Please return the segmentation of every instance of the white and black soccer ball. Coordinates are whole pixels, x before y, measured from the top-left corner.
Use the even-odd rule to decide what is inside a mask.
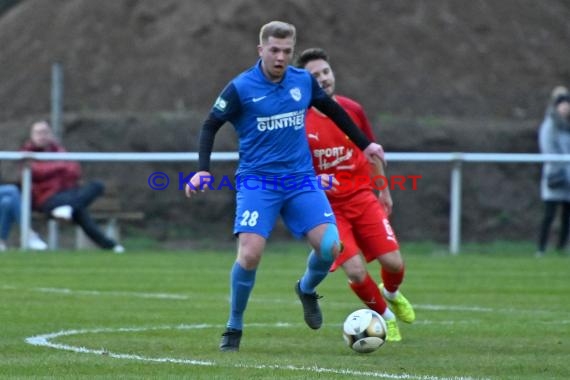
[[[381,315],[374,311],[369,309],[359,309],[348,315],[343,324],[343,336],[347,345],[355,351],[359,353],[370,353],[380,348],[385,343],[387,332],[387,327],[385,322]]]

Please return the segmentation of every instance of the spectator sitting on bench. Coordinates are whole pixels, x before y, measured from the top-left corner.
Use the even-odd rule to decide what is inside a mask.
[[[91,216],[87,208],[95,199],[104,193],[104,185],[98,181],[91,181],[80,187],[81,168],[78,162],[68,161],[33,161],[31,165],[32,177],[32,207],[36,210],[40,211],[49,217],[71,221],[79,225],[88,237],[101,248],[111,250],[117,253],[124,253],[124,248],[112,239],[104,235]],[[67,152],[56,140],[49,124],[45,121],[38,121],[33,124],[31,128],[30,140],[25,143],[21,149],[22,151],[39,152]]]
[[[0,251],[5,251],[7,248],[6,244],[12,225],[20,223],[21,211],[21,199],[20,192],[17,186],[12,184],[0,184]],[[28,237],[28,248],[34,250],[43,250],[47,249],[47,244],[39,237],[37,233],[30,229]]]

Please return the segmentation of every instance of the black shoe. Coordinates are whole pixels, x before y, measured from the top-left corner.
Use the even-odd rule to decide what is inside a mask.
[[[239,330],[231,328],[227,328],[225,332],[222,335],[221,341],[219,347],[220,351],[225,352],[235,352],[239,351],[239,347],[242,334],[242,330]]]
[[[321,311],[318,303],[318,299],[323,298],[316,293],[308,294],[302,292],[300,288],[300,281],[298,281],[295,286],[295,290],[302,304],[303,308],[304,315],[304,319],[307,325],[312,329],[320,329],[323,320]]]

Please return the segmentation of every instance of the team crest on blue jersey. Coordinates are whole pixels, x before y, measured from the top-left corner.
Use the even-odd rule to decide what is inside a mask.
[[[296,87],[292,89],[291,88],[290,93],[292,97],[295,101],[300,101],[302,96],[301,94],[301,90],[297,87]]]
[[[222,98],[223,97],[218,97],[215,102],[214,107],[223,112],[226,110],[227,105],[227,101]]]

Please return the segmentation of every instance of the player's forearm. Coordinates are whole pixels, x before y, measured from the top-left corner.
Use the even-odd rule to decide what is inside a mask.
[[[387,179],[386,178],[386,174],[383,162],[378,158],[374,156],[372,164],[371,162],[372,171],[372,175],[376,182],[375,184],[375,188],[379,189],[379,188],[383,187],[384,183]],[[389,189],[387,185],[386,188],[380,191],[385,191],[389,193]]]
[[[393,206],[393,202],[391,196],[389,188],[388,179],[387,180],[384,164],[379,158],[373,156],[373,162],[371,163],[372,169],[372,180],[376,182],[374,182],[373,187],[378,190],[378,199],[380,203],[384,208],[387,215],[391,214]]]
[[[330,98],[320,99],[312,104],[320,111],[329,117],[361,150],[366,149],[371,142],[352,120],[345,110],[335,101]]]
[[[224,122],[216,118],[211,114],[205,121],[202,127],[199,139],[199,171],[210,171],[210,158],[213,147],[215,136],[217,132]]]

